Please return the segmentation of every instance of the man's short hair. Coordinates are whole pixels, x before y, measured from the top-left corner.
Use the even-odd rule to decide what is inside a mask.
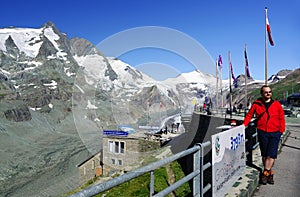
[[[263,91],[264,88],[269,87],[271,89],[268,85],[263,85],[260,90],[260,94],[261,94],[265,93]]]

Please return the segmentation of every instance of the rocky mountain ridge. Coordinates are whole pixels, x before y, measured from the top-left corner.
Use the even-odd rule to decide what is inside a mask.
[[[159,114],[165,117],[178,112],[184,108],[185,102],[177,94],[181,92],[156,81],[127,64],[115,58],[107,58],[94,46],[89,41],[79,38],[68,39],[65,34],[60,32],[53,23],[49,22],[37,29],[25,28],[8,28],[0,29],[0,104],[1,146],[0,179],[0,192],[7,195],[36,195],[47,189],[46,185],[53,184],[57,187],[66,184],[73,188],[78,186],[78,182],[69,181],[70,174],[76,174],[75,164],[81,162],[90,154],[97,152],[101,147],[102,128],[112,128],[121,123],[144,124],[159,124]],[[193,88],[182,84],[187,90],[191,88],[197,91],[194,81]],[[60,193],[66,190],[54,190]],[[205,94],[206,88],[200,93]],[[148,110],[150,117],[145,115]],[[174,88],[178,86],[173,84]],[[66,183],[57,180],[62,180]]]

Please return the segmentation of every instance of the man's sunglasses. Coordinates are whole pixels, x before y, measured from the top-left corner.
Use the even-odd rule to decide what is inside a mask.
[[[264,94],[271,94],[273,92],[271,91],[268,91],[264,92]]]

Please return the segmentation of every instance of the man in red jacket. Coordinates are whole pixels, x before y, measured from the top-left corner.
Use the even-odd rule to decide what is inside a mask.
[[[258,137],[264,169],[263,173],[261,177],[261,183],[265,185],[266,183],[274,184],[274,178],[273,180],[274,173],[271,169],[277,157],[278,147],[282,133],[285,131],[285,125],[284,112],[282,107],[280,103],[272,99],[272,92],[270,87],[266,85],[261,87],[260,93],[262,97],[254,101],[249,111],[246,115],[243,123],[246,127],[251,120],[254,114],[257,119],[257,127]]]

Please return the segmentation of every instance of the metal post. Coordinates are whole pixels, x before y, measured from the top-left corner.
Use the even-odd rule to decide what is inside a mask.
[[[219,98],[218,91],[218,85],[219,81],[217,80],[219,80],[218,71],[218,59],[216,59],[216,107],[218,110],[219,106],[219,100],[218,96]]]
[[[222,67],[220,67],[219,72],[220,70],[219,76],[220,74],[220,88],[221,102],[221,109],[222,109],[224,104],[223,101],[223,97],[222,84]]]
[[[249,68],[247,67],[248,57],[247,60],[245,56],[245,62],[246,60],[245,65],[246,63],[245,70],[245,93],[244,108],[244,112],[246,115],[246,110],[248,101],[247,88],[247,80],[248,76],[247,72]],[[245,55],[246,53],[246,49],[247,45],[245,43]]]
[[[201,150],[200,155],[200,177],[201,175],[200,182],[200,186],[201,192],[200,190],[201,197],[205,196],[204,195],[203,186],[204,188],[204,180],[203,182],[204,178],[204,174],[203,176],[204,171],[203,166],[203,162],[204,150],[203,152],[204,147],[203,144],[200,144],[201,147],[200,152]]]
[[[230,118],[232,118],[232,108],[233,110],[232,105],[232,94],[231,79],[232,74],[231,67],[231,63],[230,54],[230,50],[228,53],[229,70],[229,90],[230,88],[229,95],[230,95],[229,102],[229,106],[230,110],[229,108],[230,112],[229,110],[230,114]]]
[[[154,193],[154,173],[153,169],[150,173],[150,197],[152,197]]]
[[[200,172],[200,174],[199,174],[193,178],[193,196],[198,196],[198,197],[200,196],[201,188],[200,190],[201,185],[200,180],[201,182],[201,177]],[[199,150],[194,153],[193,160],[194,158],[193,165],[193,170],[194,172],[198,170],[201,172],[201,165],[200,159],[201,153],[201,147]],[[196,144],[196,146],[199,146],[199,144]]]
[[[267,7],[265,7],[265,85],[268,85],[268,45],[267,30],[267,20],[266,22],[267,16]]]

